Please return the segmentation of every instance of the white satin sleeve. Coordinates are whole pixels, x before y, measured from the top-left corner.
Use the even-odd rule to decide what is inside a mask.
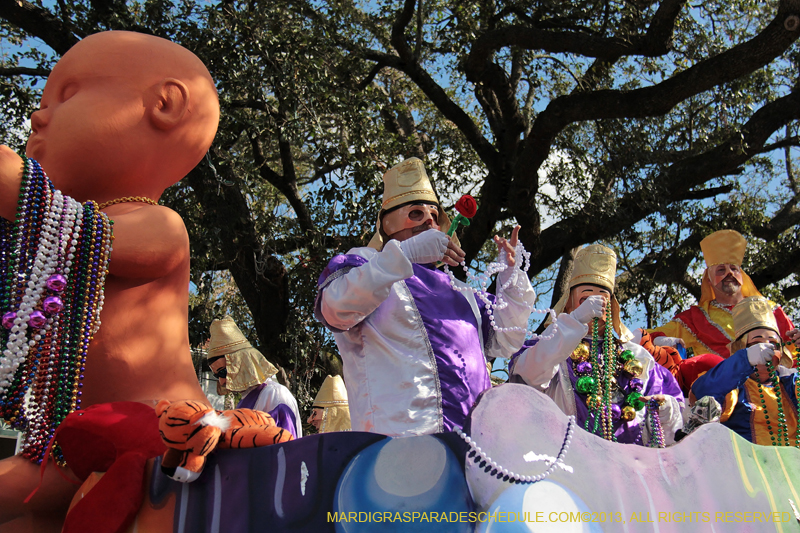
[[[541,339],[533,346],[524,351],[517,359],[511,373],[518,375],[529,385],[542,389],[546,389],[556,374],[560,364],[572,353],[588,332],[588,327],[575,319],[567,313],[561,313],[554,324],[550,324],[542,334],[542,337],[553,336],[548,339]]]
[[[509,331],[495,332],[487,346],[485,352],[487,356],[497,358],[509,358],[522,347],[525,340],[527,324],[536,298],[536,294],[526,274],[518,268],[514,268],[509,275],[504,271],[498,275],[498,293],[507,304],[505,308],[493,312],[496,325],[501,328],[515,328]],[[508,284],[506,290],[501,289]],[[479,306],[483,303],[479,301]]]
[[[392,240],[385,244],[381,252],[366,254],[367,250],[361,249],[348,252],[360,251],[362,256],[369,255],[365,264],[351,269],[323,286],[320,302],[320,310],[326,324],[335,331],[346,331],[360,323],[377,308],[389,295],[393,284],[413,276],[413,265],[403,254],[398,241]]]

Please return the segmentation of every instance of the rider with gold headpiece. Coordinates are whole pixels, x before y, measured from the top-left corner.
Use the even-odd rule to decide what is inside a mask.
[[[439,260],[455,267],[464,259],[464,252],[445,234],[451,223],[439,203],[420,159],[410,158],[384,174],[384,198],[377,224],[378,231],[368,246],[334,257],[320,276],[315,315],[333,333],[342,356],[353,430],[374,432],[395,436],[408,436],[450,431],[462,425],[478,394],[491,386],[486,366],[486,357],[509,357],[523,345],[528,316],[536,297],[526,275],[515,266],[499,274],[497,286],[508,305],[488,310],[465,285],[450,278],[434,266]],[[514,266],[517,226],[510,241],[495,237],[498,249],[507,254],[509,266]]]
[[[312,412],[307,421],[317,429],[318,433],[322,433],[342,431],[347,431],[351,430],[351,424],[347,393],[342,377],[327,375],[312,405]]]
[[[688,391],[694,381],[698,376],[730,355],[728,345],[734,338],[734,326],[731,311],[734,306],[745,298],[754,296],[763,297],[750,278],[741,268],[745,253],[747,242],[741,234],[733,230],[720,230],[704,238],[700,244],[707,267],[703,274],[701,288],[701,295],[699,303],[676,315],[673,320],[662,326],[649,330],[655,346],[675,346],[680,343],[693,351],[696,356],[688,359],[672,358],[657,358],[657,361],[673,373],[684,391]],[[784,334],[795,327],[781,308],[770,302],[779,333]]]
[[[602,245],[590,245],[580,250],[576,256],[569,289],[555,306],[554,311],[559,314],[555,323],[549,325],[537,342],[522,352],[513,362],[511,382],[525,383],[544,391],[567,414],[576,415],[578,423],[587,430],[607,439],[623,443],[671,445],[676,431],[682,427],[681,410],[684,398],[672,375],[656,363],[650,354],[637,343],[631,342],[632,334],[620,321],[618,301],[614,295],[616,264],[616,253]],[[658,424],[653,416],[646,416],[645,402],[656,400]]]
[[[796,352],[800,337],[800,330],[792,329],[782,341],[771,303],[765,297],[747,297],[732,308],[732,315],[735,340],[729,344],[731,356],[712,368],[693,383],[692,394],[696,397],[713,396],[722,406],[721,422],[749,441],[763,445],[791,445],[800,447],[800,436],[798,432],[798,391],[800,384],[797,372],[791,370],[793,362],[789,348]]]
[[[269,413],[275,421],[277,425],[288,431],[296,438],[302,437],[302,429],[299,412],[296,400],[289,389],[272,378],[279,372],[263,355],[260,351],[253,347],[229,315],[222,319],[214,320],[210,327],[210,338],[207,359],[210,369],[218,379],[217,390],[218,394],[223,395],[230,391],[241,393],[241,401],[237,404],[236,408],[246,408]]]

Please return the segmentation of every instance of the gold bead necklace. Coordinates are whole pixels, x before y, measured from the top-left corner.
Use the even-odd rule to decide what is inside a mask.
[[[139,202],[146,203],[152,205],[158,205],[158,202],[149,198],[141,196],[128,196],[119,198],[109,201],[98,204],[98,209],[101,210],[112,205],[117,204],[131,202]]]

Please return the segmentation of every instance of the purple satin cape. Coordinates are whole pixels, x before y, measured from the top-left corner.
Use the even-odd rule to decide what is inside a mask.
[[[413,265],[415,275],[406,282],[422,319],[436,362],[442,396],[441,400],[445,431],[452,431],[455,426],[461,427],[479,394],[491,386],[478,331],[478,325],[475,315],[466,298],[474,298],[470,293],[465,295],[454,290],[447,275],[429,265],[418,265]],[[488,319],[482,316],[482,323],[488,324]]]
[[[286,404],[278,404],[275,408],[267,413],[275,420],[276,425],[290,432],[296,440],[297,432],[294,413]],[[237,408],[253,409],[261,391],[266,387],[266,383],[258,385],[250,392],[237,404]]]

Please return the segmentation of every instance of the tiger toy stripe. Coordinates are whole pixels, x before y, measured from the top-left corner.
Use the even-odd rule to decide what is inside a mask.
[[[292,434],[277,426],[269,414],[248,409],[239,409],[224,411],[217,411],[198,401],[188,400],[172,402],[163,399],[156,405],[156,414],[159,418],[159,430],[162,440],[168,449],[162,459],[162,471],[174,479],[184,482],[191,482],[198,478],[204,467],[207,455],[216,449],[227,449],[259,447],[293,440]]]

